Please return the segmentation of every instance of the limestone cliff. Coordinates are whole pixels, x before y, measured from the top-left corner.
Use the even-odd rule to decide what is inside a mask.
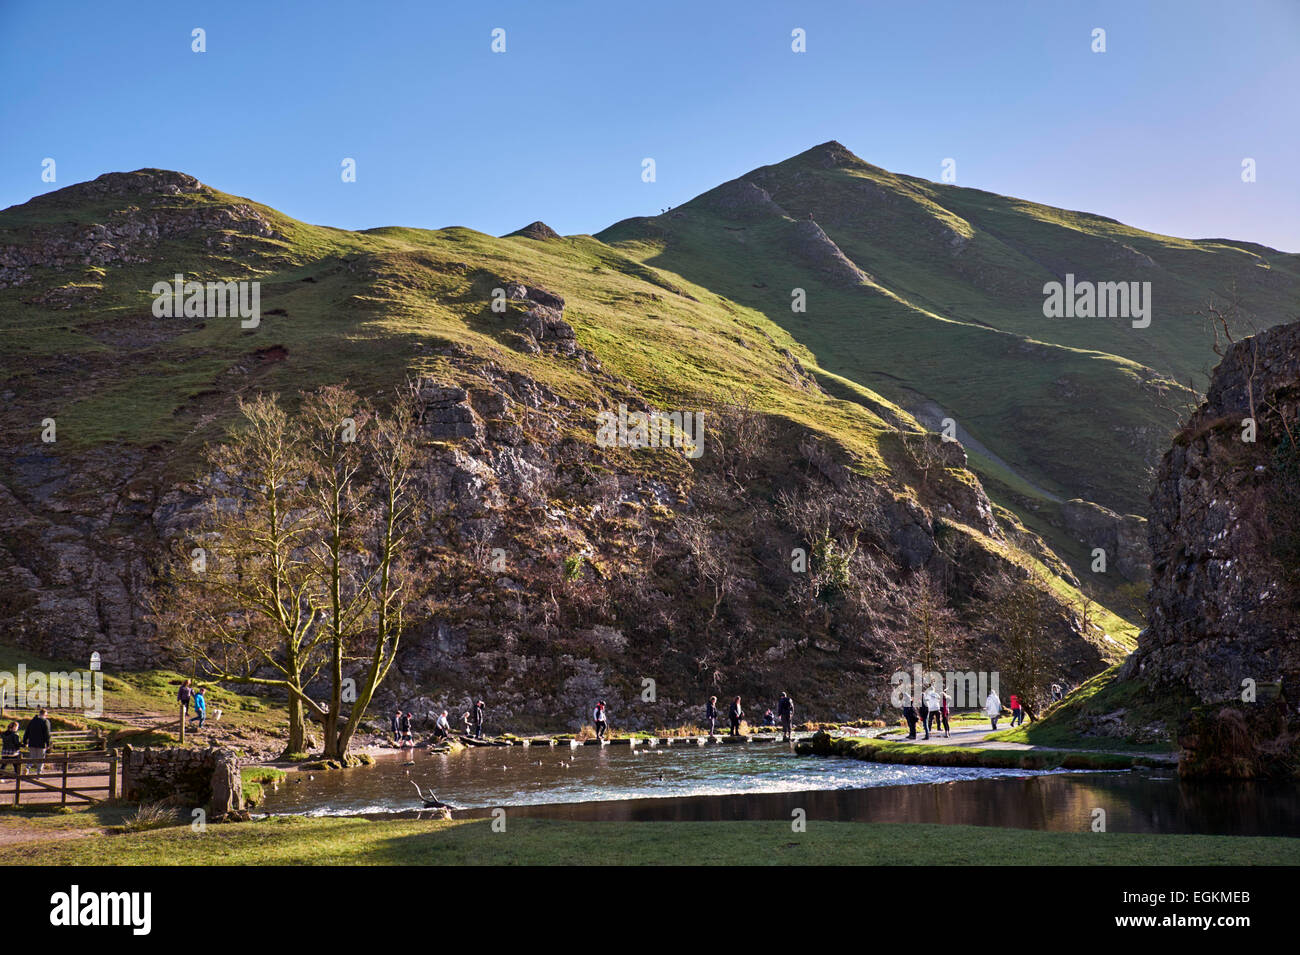
[[[1152,687],[1177,686],[1190,690],[1208,708],[1190,718],[1182,733],[1186,770],[1250,776],[1266,772],[1294,750],[1300,692],[1300,433],[1300,322],[1277,327],[1232,345],[1216,370],[1205,401],[1176,437],[1158,472],[1150,515],[1150,539],[1153,553],[1150,621],[1131,669]]]

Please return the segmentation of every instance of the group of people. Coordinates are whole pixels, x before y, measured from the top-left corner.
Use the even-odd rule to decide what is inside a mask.
[[[918,722],[924,730],[924,739],[930,739],[932,723],[937,736],[941,729],[946,739],[951,736],[949,717],[949,694],[931,682],[922,689],[919,711],[910,695],[904,697],[903,715],[908,725],[909,731],[908,739],[916,739]]]
[[[389,718],[394,747],[413,747],[413,713],[403,711],[399,706]],[[781,691],[775,717],[770,709],[766,711],[767,725],[777,725],[778,720],[786,740],[792,739],[794,704],[788,693]],[[485,714],[485,702],[480,699],[462,715],[465,737],[482,738]],[[601,699],[592,710],[592,721],[597,741],[605,739],[609,731],[609,719],[607,702]],[[740,696],[736,696],[729,706],[730,735],[738,735],[745,714]],[[717,735],[718,699],[713,695],[706,704],[705,717],[710,738]],[[435,720],[434,734],[436,740],[450,739],[452,732],[447,710],[443,709]]]
[[[990,719],[992,730],[997,731],[997,725],[1002,713],[1002,704],[996,693],[991,690],[985,702],[985,714]],[[1025,709],[1017,694],[1010,694],[1007,705],[1011,713],[1010,727],[1018,726],[1024,723]],[[1052,688],[1056,689],[1055,683]]]
[[[390,718],[390,725],[393,736],[393,746],[398,747],[413,746],[413,722],[414,714],[410,712],[403,712],[399,707]]]
[[[794,704],[787,692],[781,691],[778,701],[776,717],[780,722],[783,732],[783,738],[788,741],[792,734]],[[740,696],[735,696],[728,709],[728,717],[731,735],[740,734],[740,727],[745,714]],[[708,726],[708,734],[711,738],[716,735],[718,716],[718,698],[712,695],[706,704],[705,711],[705,721]],[[771,721],[772,712],[769,708],[764,717]],[[776,725],[774,720],[767,725]]]
[[[40,708],[37,713],[28,723],[21,737],[18,732],[21,724],[17,721],[10,721],[0,737],[0,771],[7,765],[12,765],[15,775],[20,774],[22,765],[19,760],[23,748],[27,749],[29,758],[35,760],[43,760],[52,743],[52,726],[46,708]],[[44,762],[36,762],[34,766],[34,775],[40,776],[44,769]]]
[[[922,689],[919,709],[910,695],[904,694],[902,712],[909,730],[907,739],[917,739],[918,724],[922,729],[926,740],[930,739],[932,725],[937,736],[941,729],[945,739],[951,736],[949,717],[949,694],[931,682]],[[1003,712],[1003,704],[996,692],[991,690],[985,700],[984,711],[990,721],[992,730],[996,731]],[[1006,707],[1011,711],[1011,727],[1022,725],[1027,712],[1018,694],[1010,694]],[[1062,698],[1055,695],[1059,687],[1053,685],[1055,699]]]
[[[413,733],[414,713],[404,712],[399,707],[390,718],[390,725],[393,737],[393,745],[397,747],[414,746]],[[474,738],[482,738],[485,715],[485,702],[480,698],[467,710],[462,713],[463,735]],[[437,740],[448,740],[452,734],[448,711],[443,709],[435,719],[434,733]]]
[[[177,694],[177,699],[182,709],[183,718],[188,717],[190,723],[197,723],[197,729],[202,729],[206,721],[207,712],[205,691],[202,686],[196,687],[191,679],[186,679],[179,688]],[[192,703],[195,713],[194,717],[189,717],[189,711]]]

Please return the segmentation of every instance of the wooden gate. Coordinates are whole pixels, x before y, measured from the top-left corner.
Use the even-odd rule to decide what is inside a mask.
[[[120,759],[117,751],[85,751],[75,752],[64,750],[38,758],[27,756],[0,756],[0,800],[11,801],[12,805],[90,803],[116,798],[119,790]]]

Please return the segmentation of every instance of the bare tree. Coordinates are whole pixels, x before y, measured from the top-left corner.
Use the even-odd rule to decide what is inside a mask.
[[[912,464],[920,476],[920,489],[923,493],[928,488],[932,472],[937,471],[941,472],[948,466],[941,451],[940,439],[926,431],[910,433],[905,431],[902,435],[903,448]]]
[[[427,583],[408,551],[415,520],[410,468],[415,453],[414,418],[409,404],[398,400],[389,416],[377,415],[348,390],[331,385],[306,399],[301,417],[308,436],[305,465],[315,536],[310,552],[316,584],[312,595],[322,610],[322,626],[326,636],[324,649],[328,657],[330,696],[326,705],[314,704],[324,727],[324,756],[347,760],[350,742],[376,690],[394,662],[403,630],[407,606]]]
[[[701,585],[709,591],[712,603],[709,616],[705,626],[705,637],[710,634],[723,602],[736,581],[725,548],[714,530],[714,523],[710,518],[681,515],[676,520],[677,529],[690,555]]]
[[[288,698],[287,754],[306,750],[306,686],[321,669],[319,609],[312,598],[314,576],[304,553],[311,541],[311,526],[307,518],[300,432],[292,428],[276,396],[260,396],[238,403],[243,422],[232,430],[226,442],[208,447],[206,456],[214,478],[193,549],[182,548],[150,605],[158,628],[218,679],[285,691]]]
[[[924,672],[941,671],[948,668],[960,643],[961,631],[955,611],[951,608],[942,585],[926,570],[917,570],[901,591],[906,622],[903,628],[893,634],[889,642],[891,653],[896,664],[901,667],[920,664]]]
[[[1018,695],[1030,720],[1034,720],[1041,701],[1046,699],[1049,681],[1051,627],[1058,622],[1050,592],[1050,584],[1040,571],[1031,568],[1022,578],[1010,569],[1003,568],[984,575],[980,582],[982,621],[996,639],[995,659],[1002,677],[1001,684]]]
[[[323,754],[346,760],[351,738],[396,655],[408,606],[428,583],[409,556],[414,513],[410,469],[414,454],[414,421],[407,403],[399,401],[390,416],[377,415],[348,390],[331,386],[305,398],[300,416],[291,420],[272,395],[240,403],[243,420],[226,442],[209,448],[208,456],[218,480],[195,539],[208,545],[170,566],[153,601],[158,625],[201,665],[208,679],[280,689],[288,696],[289,724],[286,752],[304,752],[308,716],[324,724]],[[323,704],[312,697],[308,688],[324,672],[330,696]]]
[[[1200,313],[1204,318],[1212,336],[1212,349],[1222,360],[1235,350],[1240,371],[1244,380],[1250,418],[1257,420],[1255,393],[1255,385],[1259,362],[1258,345],[1255,336],[1257,332],[1253,316],[1245,312],[1239,300],[1235,280],[1230,285],[1226,302],[1221,304],[1210,298]],[[1250,336],[1242,342],[1243,347],[1239,349],[1237,337],[1242,326]]]
[[[768,456],[772,438],[772,427],[768,415],[754,406],[747,395],[736,401],[719,407],[717,425],[711,429],[711,438],[717,451],[719,473],[731,486],[743,492],[747,492],[749,483],[759,462]]]

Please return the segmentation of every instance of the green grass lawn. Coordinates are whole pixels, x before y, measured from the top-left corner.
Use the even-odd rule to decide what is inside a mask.
[[[0,864],[86,865],[382,865],[558,864],[562,865],[687,864],[732,865],[883,865],[912,864],[967,865],[1300,865],[1300,840],[1282,838],[1046,832],[961,826],[855,823],[808,821],[806,832],[794,833],[786,821],[586,823],[508,818],[505,832],[493,832],[490,820],[435,822],[415,820],[313,819],[283,817],[241,824],[209,826],[204,834],[182,827],[124,835],[13,845],[0,849]]]

